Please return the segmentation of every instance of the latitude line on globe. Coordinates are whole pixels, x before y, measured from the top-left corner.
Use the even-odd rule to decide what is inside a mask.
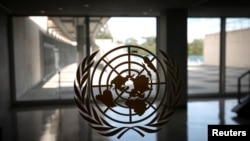
[[[111,66],[109,62],[108,62],[104,59],[102,59],[110,68],[118,74],[120,73],[116,71],[117,70],[112,67],[114,66]]]
[[[129,106],[129,121],[132,122],[132,110]]]

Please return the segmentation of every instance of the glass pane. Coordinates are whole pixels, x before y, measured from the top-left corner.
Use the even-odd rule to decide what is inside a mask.
[[[226,21],[226,92],[229,93],[236,93],[238,90],[238,78],[246,72],[250,70],[250,48],[249,44],[250,28],[250,18],[227,18]],[[245,93],[250,91],[250,74],[247,75],[241,79],[241,90],[244,94]]]
[[[156,33],[156,18],[144,18],[140,17],[126,18],[92,17],[89,18],[89,36],[86,33],[86,21],[84,17],[64,17],[29,16],[25,17],[13,17],[13,27],[15,63],[16,97],[17,101],[44,100],[73,99],[74,93],[73,84],[78,63],[80,63],[85,56],[88,55],[87,50],[91,53],[96,50],[102,50],[99,52],[104,53],[115,47],[123,45],[130,44],[142,46],[149,50],[155,55],[156,49],[155,37]],[[132,53],[140,55],[150,55],[150,53],[145,52],[136,52],[133,47],[131,49]],[[88,46],[86,40],[90,37],[90,43],[91,49],[85,48]],[[100,57],[104,54],[98,54],[97,57]]]
[[[107,25],[103,26],[97,34],[95,41],[98,53],[95,57],[96,60],[94,64],[90,82],[91,86],[90,91],[93,103],[101,113],[105,115],[105,120],[109,121],[109,123],[116,122],[117,127],[124,124],[136,124],[138,121],[143,120],[153,114],[155,108],[159,107],[158,103],[165,99],[165,95],[161,93],[166,87],[161,82],[166,82],[165,77],[163,78],[159,76],[156,70],[156,41],[155,43],[156,35],[156,18],[128,17],[125,18],[121,17],[112,17],[108,20]],[[133,105],[136,104],[143,107],[142,108],[133,110]],[[163,67],[157,67],[157,70],[163,72]],[[154,104],[155,101],[158,104]]]
[[[188,18],[188,94],[192,95],[193,94],[203,94],[218,93],[219,89],[219,48],[220,18]]]
[[[17,101],[44,100],[73,99],[73,84],[76,68],[77,55],[76,36],[76,21],[81,18],[69,17],[58,17],[36,16],[28,16],[26,17],[13,17],[13,37],[14,47],[15,69],[15,74],[16,96]]]
[[[96,56],[96,60],[101,61],[97,64],[96,62],[97,68],[96,70],[94,67],[93,80],[94,85],[100,85],[104,87],[100,88],[95,88],[94,91],[102,89],[109,89],[108,84],[109,86],[112,79],[118,79],[118,75],[121,79],[128,80],[132,79],[141,74],[150,75],[154,80],[155,78],[154,73],[148,71],[144,71],[143,65],[143,57],[147,57],[156,67],[156,61],[155,57],[156,51],[156,17],[111,17],[106,24],[101,27],[99,32],[96,33],[95,42],[95,50],[100,50]],[[133,82],[126,81],[126,85],[133,84]],[[128,44],[129,46],[124,47]],[[100,79],[105,81],[98,80]]]

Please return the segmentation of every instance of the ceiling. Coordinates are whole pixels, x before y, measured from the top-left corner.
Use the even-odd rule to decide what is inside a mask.
[[[49,30],[55,31],[64,37],[74,42],[75,40],[76,42],[77,31],[76,26],[79,25],[83,25],[85,21],[85,18],[83,17],[63,17],[59,16],[57,17],[51,16],[53,17],[48,17],[48,20],[47,25]],[[90,36],[95,36],[101,27],[106,23],[109,18],[107,17],[90,17],[89,19],[90,23],[89,28]]]
[[[242,0],[18,0],[20,1],[12,0],[0,0],[0,9],[4,9],[6,11],[10,14],[16,16],[49,16],[49,20],[50,24],[48,24],[49,28],[55,30],[65,37],[72,41],[76,41],[76,26],[79,21],[84,22],[84,16],[90,16],[90,34],[93,35],[105,24],[109,17],[116,16],[159,16],[162,10],[169,8],[187,8],[190,16],[226,16],[230,15],[235,16],[240,16],[244,15],[250,17],[250,1]]]
[[[25,14],[23,15],[31,14],[38,15],[42,14],[57,15],[85,15],[98,16],[117,15],[121,16],[142,15],[156,15],[159,13],[159,9],[166,8],[182,7],[186,7],[193,3],[194,0],[22,0],[18,1],[14,0],[1,0],[1,4],[12,13],[20,15]]]
[[[242,0],[18,0],[20,1],[14,0],[0,0],[0,6],[10,13],[14,15],[40,15],[69,16],[83,16],[87,15],[92,16],[155,16],[159,15],[161,11],[167,8],[186,8],[193,9],[203,7],[201,8],[230,7],[248,7],[248,10],[250,5],[250,1]]]

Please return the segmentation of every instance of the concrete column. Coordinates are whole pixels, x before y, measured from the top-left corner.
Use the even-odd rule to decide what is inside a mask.
[[[76,26],[77,36],[77,57],[78,55],[77,59],[78,58],[77,60],[78,64],[81,62],[85,55],[84,54],[84,26],[82,25],[78,25]]]
[[[182,95],[182,99],[180,105],[180,107],[186,107],[187,103],[187,18],[188,14],[187,9],[167,9],[169,10],[162,11],[161,15],[158,19],[158,45],[159,49],[166,51],[175,58],[180,68],[181,77],[182,81],[182,89],[181,93]]]
[[[220,63],[219,67],[220,69],[219,81],[220,79],[219,86],[219,93],[221,94],[225,94],[226,72],[226,68],[225,70],[226,64],[226,59],[225,61],[226,57],[226,19],[227,18],[223,17],[221,19],[220,30],[221,28],[220,37]]]
[[[87,16],[83,18],[78,18],[77,21],[76,32],[77,30],[77,49],[78,59],[78,63],[82,62],[82,61],[84,58],[85,57],[91,53],[90,48],[90,30],[89,23],[90,25],[89,17]]]
[[[0,7],[0,79],[1,83],[0,90],[0,117],[1,121],[0,126],[0,140],[16,140],[15,136],[13,136],[16,132],[15,133],[16,130],[11,126],[9,125],[13,125],[13,119],[11,116],[12,112],[10,109],[12,103],[10,102],[14,101],[15,97],[12,97],[12,93],[14,95],[15,93],[13,85],[14,81],[12,83],[12,79],[15,77],[11,75],[14,74],[13,69],[13,65],[9,63],[13,61],[11,51],[12,53],[12,48],[10,48],[9,42],[11,41],[10,36],[11,34],[9,33],[11,25],[10,18],[11,18],[8,14],[6,10]]]
[[[180,141],[187,141],[187,123],[186,125],[187,119],[187,64],[187,9],[168,9],[163,11],[158,19],[158,26],[157,32],[158,36],[157,41],[158,48],[164,51],[173,56],[176,60],[180,68],[180,75],[182,82],[181,90],[182,98],[179,107],[175,113],[172,118],[162,130],[158,134],[158,141],[164,141],[166,140],[171,141],[175,141],[176,139]],[[176,135],[177,138],[169,138],[169,135]],[[158,51],[159,57],[160,55]]]
[[[86,41],[85,44],[86,42],[85,46],[86,50],[86,54],[88,57],[91,53],[91,49],[90,38],[90,17],[86,16],[85,19],[85,28],[86,26],[85,31],[85,40]]]

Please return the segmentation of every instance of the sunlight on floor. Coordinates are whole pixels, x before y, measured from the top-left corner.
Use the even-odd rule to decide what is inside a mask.
[[[71,64],[60,70],[61,71],[57,73],[48,80],[42,87],[43,88],[50,88],[67,87],[72,87],[73,85],[73,83],[75,78],[75,74],[77,69],[77,63],[72,63],[74,64]]]

